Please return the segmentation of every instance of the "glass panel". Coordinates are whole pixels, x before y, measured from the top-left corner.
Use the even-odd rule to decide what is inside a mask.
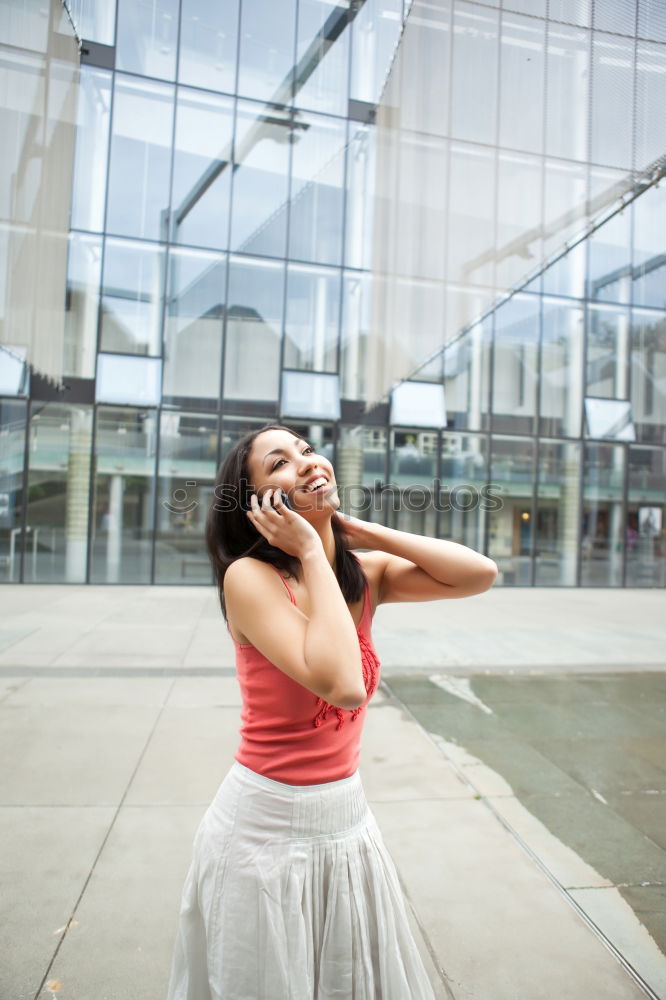
[[[293,149],[289,246],[288,256],[294,259],[332,264],[340,264],[342,252],[342,219],[346,130],[346,123],[335,119],[301,113],[297,127],[304,129]]]
[[[585,425],[587,436],[595,438],[605,438],[615,440],[635,441],[635,433],[632,420],[631,405],[629,401],[605,399],[599,399],[592,397],[586,397],[584,402],[585,406]]]
[[[194,413],[162,410],[160,422],[160,448],[157,517],[155,548],[155,583],[210,583],[211,568],[204,544],[205,522],[209,507],[214,498],[213,492],[216,474],[217,440],[217,417]]]
[[[80,38],[109,46],[114,45],[116,5],[108,0],[69,0],[69,7]]]
[[[291,104],[293,81],[293,71],[295,59],[295,0],[273,0],[269,5],[262,0],[244,0],[243,5],[240,38],[240,59],[238,81],[238,94],[244,96],[271,101],[277,104]]]
[[[540,157],[500,152],[498,158],[498,177],[496,255],[496,285],[501,288],[510,288],[520,283],[534,267],[535,262],[543,259],[541,241],[543,162]]]
[[[98,407],[96,428],[94,513],[92,529],[92,558],[91,577],[93,582],[118,583],[150,583],[151,547],[154,526],[156,419],[156,411],[103,407]]]
[[[381,487],[384,482],[387,438],[385,428],[357,426],[341,426],[336,455],[335,474],[342,511],[365,520],[376,522],[381,511]]]
[[[586,377],[586,394],[591,396],[624,399],[628,398],[629,328],[629,312],[625,309],[601,307],[590,304],[588,311],[586,359],[587,370]]]
[[[337,350],[340,304],[340,292],[341,272],[337,270],[289,264],[287,275],[287,303],[285,329],[284,363],[286,367],[331,371],[337,369]]]
[[[163,301],[165,248],[153,244],[107,239],[104,254],[102,300],[102,321],[101,350],[144,355],[157,355],[161,353],[161,328]]]
[[[334,0],[299,0],[298,7],[295,94],[295,106],[344,116],[347,112],[347,98],[349,67],[349,36],[347,4],[339,4]]]
[[[519,438],[492,437],[491,481],[492,492],[495,497],[500,496],[502,506],[498,509],[491,509],[489,515],[489,547],[488,556],[496,562],[500,571],[499,583],[506,585],[529,586],[531,582],[531,555],[533,512],[533,486],[535,477],[534,458],[535,449],[533,440]]]
[[[21,529],[21,510],[23,499],[23,476],[27,411],[26,401],[0,399],[0,581],[17,583],[20,579],[20,565],[23,542],[23,533]]]
[[[627,531],[626,532],[626,587],[664,587],[666,583],[666,449],[646,449],[629,447]]]
[[[661,309],[666,309],[666,256],[664,252],[664,234],[666,230],[666,183],[658,187],[652,187],[633,203],[634,233],[634,261],[632,299],[635,305],[651,306]]]
[[[224,368],[224,398],[231,399],[277,400],[279,393],[279,375],[285,275],[283,263],[257,260],[241,257],[231,257],[230,264]]]
[[[494,355],[493,372],[493,407],[492,424],[493,430],[502,432],[520,430],[532,434],[535,415],[536,377],[540,314],[539,298],[535,296],[515,295],[495,311]]]
[[[621,586],[624,530],[622,520],[622,500],[626,452],[624,446],[605,444],[585,444],[585,455],[582,537],[581,546],[581,586]]]
[[[101,272],[102,238],[73,232],[70,236],[66,299],[64,367],[64,374],[74,376],[90,378],[94,376],[97,341],[97,330]]]
[[[12,396],[29,394],[29,369],[26,363],[27,348],[23,346],[11,345],[0,345],[0,395]]]
[[[496,94],[497,86],[499,23],[499,12],[470,3],[456,2],[454,13],[454,39],[452,65],[452,104],[451,133],[455,138],[494,144],[496,139],[496,100],[488,97]]]
[[[447,199],[448,143],[441,138],[402,131],[397,154],[397,172],[402,190],[399,212],[395,215],[395,230],[393,238],[400,249],[399,258],[395,265],[402,274],[414,275],[419,278],[441,280],[445,272],[445,240],[443,236],[447,228]]]
[[[439,527],[439,536],[468,546],[479,552],[484,552],[486,522],[490,511],[500,509],[502,502],[493,484],[488,484],[488,438],[484,435],[449,433],[442,434],[441,471],[440,489],[436,491],[436,505],[440,512]]]
[[[290,124],[288,112],[276,108],[270,109],[243,101],[237,101],[234,178],[233,183],[231,249],[283,257],[285,253],[288,187],[289,149],[299,126]]]
[[[336,420],[340,418],[340,405],[339,376],[306,372],[282,371],[281,414],[293,417],[322,419],[327,417]]]
[[[146,76],[172,80],[175,75],[178,22],[178,0],[118,0],[116,52],[116,69]]]
[[[588,120],[588,101],[583,97],[588,93],[589,69],[589,32],[559,25],[549,24],[547,65],[548,81],[546,96],[546,151],[548,155],[579,160],[587,160]]]
[[[352,23],[352,61],[350,98],[374,104],[379,100],[401,31],[401,0],[366,0],[357,13]]]
[[[443,386],[419,381],[406,381],[401,383],[392,390],[390,396],[390,423],[394,425],[403,425],[418,427],[441,427],[446,425],[446,412]]]
[[[630,395],[637,439],[644,442],[666,443],[666,314],[654,311],[633,309],[631,325],[631,342],[632,350]]]
[[[637,43],[636,89],[636,106],[635,124],[636,140],[635,165],[640,171],[658,159],[663,158],[665,133],[663,117],[663,109],[666,104],[666,51],[663,44]],[[663,22],[666,26],[666,16]]]
[[[596,163],[625,168],[631,168],[633,151],[632,133],[634,80],[634,47],[632,42],[610,35],[604,35],[595,32],[593,36],[592,77],[591,144],[591,160]]]
[[[376,135],[375,127],[362,126],[350,120],[349,124],[350,134],[347,156],[345,247],[344,252],[345,263],[349,266],[370,270],[372,266],[372,230],[374,211],[374,190]]]
[[[505,15],[502,20],[500,63],[500,125],[499,142],[501,146],[538,153],[542,152],[544,119],[543,109],[545,52],[545,23],[532,17]]]
[[[615,215],[588,239],[589,255],[587,296],[594,301],[628,303],[631,295],[630,238],[630,212],[623,212]]]
[[[438,433],[415,430],[390,431],[389,476],[389,486],[384,491],[388,500],[389,526],[404,531],[434,537],[436,529],[436,511],[434,501],[434,482],[437,464]]]
[[[80,71],[80,85],[78,91],[78,103],[75,158],[72,192],[71,227],[100,232],[104,229],[104,211],[106,190],[111,91],[111,73],[82,64]]]
[[[223,249],[228,245],[229,201],[231,181],[233,99],[178,88],[171,219],[171,238],[172,242]]]
[[[548,299],[543,299],[543,334],[541,364],[539,434],[579,437],[581,432],[583,384],[583,309],[566,303]]]
[[[636,13],[636,0],[612,0],[612,2],[594,4],[594,16],[593,25],[595,29],[631,35],[635,35]]]
[[[666,41],[666,9],[663,4],[663,0],[638,0],[638,36],[656,41]]]
[[[223,462],[226,457],[231,450],[240,439],[247,434],[259,429],[265,425],[273,423],[274,421],[261,418],[252,418],[229,416],[225,415],[222,422],[221,461]]]
[[[568,239],[578,236],[583,228],[586,211],[587,183],[587,170],[585,166],[556,160],[545,160],[544,192],[543,251],[545,258],[561,251]],[[544,287],[549,284],[547,290],[553,294],[562,294],[583,297],[585,274],[585,244],[580,244],[545,272]]]
[[[553,442],[542,440],[539,444],[537,502],[535,540],[535,586],[576,586],[576,569],[580,524],[579,509],[581,445],[577,443]]]
[[[225,283],[225,258],[217,254],[170,249],[168,263],[169,279],[164,340],[164,380],[163,391],[165,396],[219,399],[220,385]]]
[[[136,358],[115,354],[99,354],[98,359],[96,390],[96,400],[109,403],[155,405],[160,402],[161,377],[161,359]]]
[[[591,0],[549,0],[549,19],[562,21],[578,25],[589,26],[591,15]]]
[[[390,106],[392,102],[389,88],[396,85],[400,87],[399,104],[399,127],[434,136],[449,137],[450,72],[451,60],[450,46],[451,30],[451,0],[439,0],[435,3],[418,3],[410,15],[409,30],[404,33],[400,41],[400,69],[397,81],[389,83],[384,98]],[[385,73],[390,68],[387,63]]]
[[[448,249],[447,270],[449,281],[459,281],[465,284],[492,286],[494,279],[494,264],[495,256],[489,235],[495,216],[496,165],[494,151],[471,146],[451,144],[450,189],[455,195],[450,204],[448,224],[446,228]]]
[[[47,50],[49,27],[48,9],[45,16],[44,8],[35,4],[26,4],[24,0],[5,0],[0,6],[0,34],[3,44],[43,52]]]
[[[239,0],[226,0],[222,3],[217,0],[181,0],[181,21],[178,78],[182,83],[228,93],[235,92],[237,44],[239,13]]]
[[[343,274],[343,300],[341,342],[341,358],[340,363],[343,398],[360,400],[366,398],[366,372],[368,341],[371,334],[370,305],[371,275],[349,271]]]
[[[31,408],[27,522],[30,527],[26,552],[24,579],[30,582],[60,582],[83,583],[86,577],[92,436],[92,406],[32,402]]]
[[[172,141],[173,87],[115,74],[115,84],[111,155],[108,188],[107,231],[115,234],[157,239],[164,238],[169,198],[169,184]]]
[[[489,428],[490,351],[491,347],[492,317],[488,317],[480,323],[475,323],[465,335],[446,346],[443,351],[443,370],[446,406],[450,426],[460,429],[480,430]]]

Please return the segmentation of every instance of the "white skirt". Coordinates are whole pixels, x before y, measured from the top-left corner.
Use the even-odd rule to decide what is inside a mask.
[[[319,785],[295,786],[269,779],[234,761],[196,830],[192,860],[183,889],[167,1000],[434,1000],[435,995],[409,927],[404,899],[397,873],[365,795],[358,770],[347,778]]]

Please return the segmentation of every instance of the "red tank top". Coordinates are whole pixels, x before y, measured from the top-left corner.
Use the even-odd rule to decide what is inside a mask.
[[[350,776],[358,768],[361,735],[367,706],[379,683],[380,665],[371,636],[371,602],[369,588],[366,580],[362,619],[357,627],[367,699],[358,709],[346,710],[330,705],[290,677],[272,663],[252,645],[239,643],[231,636],[236,649],[236,667],[242,698],[240,743],[234,759],[250,769],[274,780],[293,785],[308,785],[330,782]],[[295,594],[275,567],[290,596],[291,603],[296,605]]]

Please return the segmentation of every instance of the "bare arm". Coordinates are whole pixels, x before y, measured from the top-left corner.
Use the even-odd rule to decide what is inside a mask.
[[[460,543],[416,535],[345,516],[342,520],[351,547],[379,550],[383,554],[378,603],[424,601],[471,596],[488,590],[496,579],[498,568],[493,560]]]

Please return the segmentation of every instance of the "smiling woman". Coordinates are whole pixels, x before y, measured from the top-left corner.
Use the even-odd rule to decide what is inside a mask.
[[[498,570],[491,560],[459,544],[410,535],[341,515],[333,465],[290,428],[270,424],[239,441],[221,466],[207,523],[207,543],[218,586],[222,610],[236,649],[236,666],[243,702],[239,746],[232,764],[196,831],[192,859],[183,890],[167,1000],[195,1000],[257,998],[312,1000],[317,996],[402,1000],[434,1000],[434,993],[412,935],[397,872],[365,795],[359,769],[360,740],[368,704],[378,687],[380,666],[371,635],[371,618],[378,603],[466,596],[490,588]]]

